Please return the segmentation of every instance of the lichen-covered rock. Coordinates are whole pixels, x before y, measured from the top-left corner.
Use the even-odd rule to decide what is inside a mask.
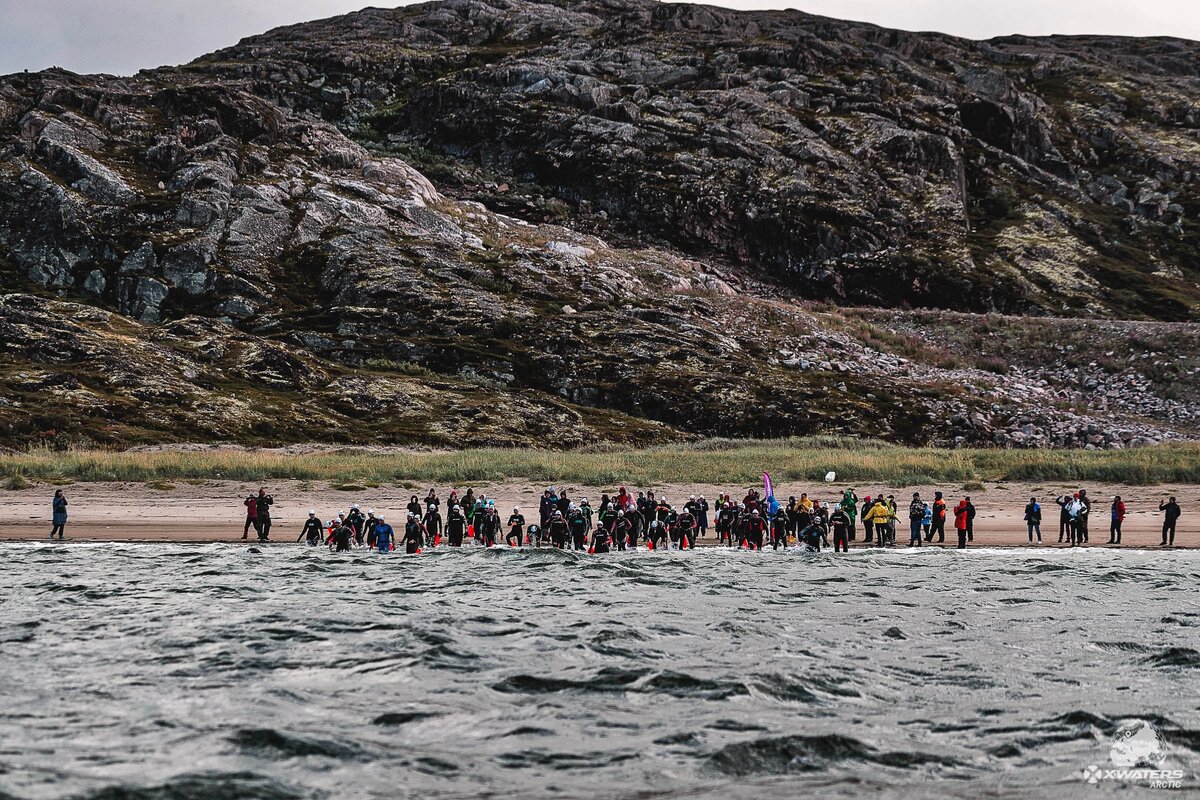
[[[115,78],[51,71],[0,78],[0,265],[12,294],[0,299],[1,421],[13,442],[53,427],[113,443],[187,439],[571,445],[598,439],[645,442],[708,435],[858,434],[907,442],[1015,447],[1118,447],[1195,435],[1200,428],[1197,316],[1200,311],[1197,46],[1185,42],[1017,38],[974,43],[781,12],[747,13],[638,0],[587,0],[569,5],[516,0],[457,0],[356,14],[274,31],[188,65]],[[1060,332],[1075,351],[1048,350]]]

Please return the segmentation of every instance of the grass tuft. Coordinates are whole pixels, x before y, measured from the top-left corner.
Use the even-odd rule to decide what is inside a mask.
[[[6,490],[17,491],[29,488],[32,484],[19,472],[15,472],[9,475],[3,486]]]

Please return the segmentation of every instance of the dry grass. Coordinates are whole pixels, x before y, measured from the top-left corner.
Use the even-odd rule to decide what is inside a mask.
[[[273,479],[324,481],[334,484],[466,485],[516,478],[550,484],[563,482],[599,486],[700,482],[732,485],[757,481],[765,469],[782,481],[820,481],[829,470],[836,471],[840,480],[905,485],[939,482],[961,484],[983,481],[1095,481],[1141,485],[1164,483],[1200,483],[1200,444],[1178,444],[1119,451],[1043,450],[951,450],[903,447],[870,441],[820,438],[759,441],[707,440],[691,444],[650,448],[560,452],[524,449],[482,449],[453,452],[383,452],[349,449],[303,454],[233,450],[134,452],[33,450],[0,456],[0,478],[19,484],[24,481],[110,481],[163,482],[172,480],[219,479],[255,482]]]

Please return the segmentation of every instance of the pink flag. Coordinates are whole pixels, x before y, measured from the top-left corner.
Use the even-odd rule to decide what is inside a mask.
[[[769,473],[765,472],[763,473],[764,495],[767,499],[773,497],[773,485]]]

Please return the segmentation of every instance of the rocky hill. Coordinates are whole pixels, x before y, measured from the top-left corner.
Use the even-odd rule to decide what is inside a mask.
[[[0,429],[8,443],[91,441],[116,444],[192,440],[574,445],[693,437],[849,433],[913,442],[1116,447],[1198,435],[1200,416],[1200,43],[1084,37],[971,42],[784,12],[745,12],[633,0],[566,2],[451,1],[357,14],[273,31],[187,65],[122,78],[51,71],[0,78],[0,346]]]

